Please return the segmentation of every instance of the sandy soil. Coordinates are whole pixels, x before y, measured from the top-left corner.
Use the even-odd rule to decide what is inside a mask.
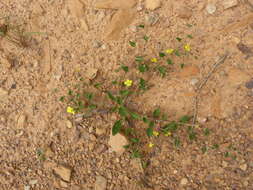
[[[167,0],[161,1],[161,6],[153,10],[146,9],[145,2],[132,0],[127,3],[123,1],[110,1],[106,6],[93,0],[61,0],[57,1],[47,0],[1,0],[0,5],[0,25],[3,32],[3,26],[8,25],[8,35],[0,38],[0,177],[0,189],[27,190],[31,189],[52,190],[59,189],[82,190],[127,190],[149,189],[162,190],[197,190],[249,190],[253,189],[253,75],[253,8],[245,1],[238,1],[235,6],[227,8],[223,0],[181,0],[177,1]],[[198,119],[200,127],[196,129],[198,137],[196,141],[189,141],[185,130],[180,130],[177,135],[182,140],[179,148],[174,147],[172,138],[161,137],[155,139],[155,147],[143,159],[150,164],[144,169],[141,165],[141,159],[132,159],[127,150],[119,156],[111,148],[108,142],[110,138],[111,127],[118,117],[113,114],[105,114],[83,119],[66,113],[67,104],[58,100],[72,89],[92,78],[92,84],[103,82],[103,86],[110,87],[112,81],[122,79],[123,71],[115,72],[123,62],[131,68],[135,66],[134,59],[135,55],[145,54],[150,58],[157,56],[157,52],[181,45],[175,37],[182,37],[185,43],[190,43],[194,56],[185,57],[183,60],[175,57],[175,62],[165,79],[152,73],[148,78],[153,87],[133,100],[132,107],[139,108],[142,113],[149,113],[158,106],[173,120],[183,115],[193,115],[197,85],[205,78],[218,60],[228,51],[228,58],[217,68],[199,94]],[[211,15],[207,10],[210,5],[215,5],[216,9]],[[137,47],[133,48],[129,46],[129,40],[137,41]],[[16,30],[29,34],[22,40]],[[211,135],[205,136],[203,131],[207,127]],[[135,79],[132,72],[124,77]],[[145,34],[149,37],[148,43],[142,39]],[[98,99],[101,104],[106,104],[106,100]],[[185,64],[184,69],[179,68],[181,63]],[[141,24],[145,25],[144,29],[137,26]],[[186,35],[191,35],[194,39],[189,39]]]

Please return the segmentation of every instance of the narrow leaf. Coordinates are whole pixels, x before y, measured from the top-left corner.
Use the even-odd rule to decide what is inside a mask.
[[[123,121],[119,120],[115,122],[113,127],[112,130],[112,134],[113,136],[119,133],[122,127],[122,122]]]

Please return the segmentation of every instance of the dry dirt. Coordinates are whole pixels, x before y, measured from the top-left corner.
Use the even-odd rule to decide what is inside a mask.
[[[0,27],[7,23],[11,26],[21,28],[26,32],[40,32],[30,34],[26,44],[16,44],[5,37],[0,37],[0,189],[27,190],[54,190],[59,189],[82,190],[140,190],[148,189],[163,190],[253,190],[253,81],[253,16],[252,7],[246,1],[204,0],[162,0],[148,6],[151,10],[145,9],[145,2],[132,0],[109,0],[105,3],[92,0],[0,0]],[[167,48],[178,46],[177,37],[185,38],[189,34],[193,36],[189,41],[196,59],[192,56],[183,60],[185,67],[180,69],[181,62],[175,58],[176,64],[165,78],[154,75],[150,76],[153,87],[142,95],[134,100],[143,113],[149,113],[158,106],[174,120],[183,115],[194,113],[195,84],[203,80],[208,74],[217,60],[228,51],[229,57],[217,68],[199,94],[198,119],[200,126],[197,130],[197,141],[189,141],[184,130],[178,133],[182,143],[180,148],[174,148],[172,139],[163,137],[155,139],[155,146],[145,159],[150,163],[147,168],[141,168],[140,159],[131,159],[129,152],[125,151],[120,156],[113,152],[109,144],[111,127],[118,116],[111,114],[97,115],[86,120],[66,113],[66,104],[60,102],[59,98],[66,95],[68,90],[81,83],[80,78],[88,79],[94,70],[99,72],[93,82],[103,82],[105,86],[110,86],[112,81],[122,76],[121,72],[114,72],[123,63],[133,67],[134,55],[143,54],[153,57],[159,52]],[[129,40],[138,41],[137,47],[133,48],[129,46]],[[207,137],[203,135],[203,128],[209,128],[211,132]],[[151,37],[147,43],[141,38],[145,35]],[[232,8],[224,2],[236,2]],[[144,23],[145,29],[135,27]],[[203,147],[207,147],[207,152],[203,154]]]

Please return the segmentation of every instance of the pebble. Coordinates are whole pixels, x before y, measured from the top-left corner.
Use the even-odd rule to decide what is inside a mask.
[[[223,5],[224,9],[228,9],[238,5],[238,0],[223,0]]]
[[[31,189],[30,186],[26,185],[25,187],[24,185],[24,190],[30,190]]]
[[[0,101],[5,100],[7,99],[8,95],[8,91],[7,91],[2,88],[0,88]]]
[[[22,114],[18,117],[17,122],[17,128],[19,128],[20,129],[25,127],[25,124],[27,119],[26,115]]]
[[[206,123],[208,120],[206,117],[198,117],[197,120],[200,124]]]
[[[136,8],[137,11],[142,11],[144,7],[143,6],[141,3],[139,3]]]
[[[248,170],[247,169],[247,164],[242,164],[241,166],[240,164],[240,169],[244,171]]]
[[[188,179],[186,178],[182,178],[180,182],[181,185],[186,185],[188,183]]]
[[[71,121],[70,120],[66,120],[66,124],[67,128],[71,129],[73,126]]]
[[[210,14],[214,14],[216,10],[216,6],[213,4],[207,4],[206,9],[206,11]]]
[[[192,15],[192,10],[184,6],[180,6],[176,11],[178,16],[179,17],[183,19],[189,19]]]
[[[104,128],[96,128],[96,133],[98,136],[102,135],[106,133],[106,129]]]
[[[145,4],[146,8],[150,10],[154,10],[160,7],[161,7],[161,0],[146,0]]]
[[[55,174],[59,175],[61,179],[68,182],[70,181],[71,173],[71,169],[68,168],[64,166],[60,165],[61,166],[54,167],[53,170],[55,173]]]
[[[130,162],[131,167],[138,173],[144,173],[144,171],[141,163],[141,159],[139,158],[134,158],[136,159],[132,159]]]
[[[125,136],[121,135],[122,134],[117,134],[113,136],[111,133],[110,138],[108,143],[110,147],[111,145],[112,150],[116,152],[116,153],[120,155],[121,154],[126,150],[124,149],[126,148],[122,147],[128,144],[128,141]]]
[[[253,89],[253,79],[249,81],[245,84],[245,87],[249,89]]]
[[[158,22],[159,18],[159,15],[156,13],[150,13],[145,15],[145,20],[146,24],[150,26],[154,25]]]
[[[106,190],[107,182],[106,178],[105,178],[102,176],[96,176],[95,187],[94,189],[97,190]]]
[[[193,87],[194,86],[200,81],[198,79],[194,78],[195,79],[191,79],[190,83]]]
[[[102,45],[102,43],[96,40],[93,42],[93,47],[96,48],[100,48]]]
[[[133,25],[129,27],[132,32],[137,32],[138,30],[136,26]]]
[[[226,161],[222,161],[222,165],[224,168],[228,167],[228,163]]]
[[[29,184],[33,186],[33,185],[37,184],[38,180],[31,180],[30,179]]]
[[[66,181],[61,180],[60,182],[60,186],[66,188],[68,187],[68,183],[64,182]]]

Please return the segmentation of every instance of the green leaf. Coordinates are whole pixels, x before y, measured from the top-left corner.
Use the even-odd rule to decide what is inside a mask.
[[[207,136],[210,134],[210,130],[207,128],[205,128],[204,131],[204,135]]]
[[[131,112],[129,112],[130,116],[134,119],[139,120],[140,118],[140,117],[137,113]]]
[[[175,39],[180,42],[182,41],[182,38],[178,37]]]
[[[60,97],[59,101],[60,100],[62,103],[65,99],[65,98],[64,96]]]
[[[95,89],[96,88],[99,88],[102,84],[103,83],[98,83],[94,84]]]
[[[115,80],[111,82],[113,83],[111,84],[116,85],[117,83],[117,81]]]
[[[121,64],[121,69],[125,71],[126,72],[130,71],[129,70],[128,66],[122,65]]]
[[[145,35],[143,38],[146,42],[149,40],[149,37]]]
[[[187,35],[188,38],[193,39],[193,36],[191,35]]]
[[[190,28],[191,27],[194,25],[188,24],[185,25]]]
[[[160,116],[161,112],[160,108],[158,108],[154,110],[153,113],[153,117],[158,118]]]
[[[119,133],[122,127],[122,120],[119,120],[115,122],[112,129],[112,134],[113,136]]]
[[[120,106],[119,108],[119,112],[118,112],[122,117],[126,117],[128,115],[128,111],[124,106]]]
[[[162,66],[160,66],[159,65],[158,70],[162,77],[165,77],[167,72],[167,71],[166,67]]]
[[[141,153],[140,155],[139,150],[133,150],[131,156],[133,158],[140,158],[141,157]]]
[[[126,149],[130,148],[130,145],[125,145],[122,147]]]
[[[165,53],[161,52],[159,52],[159,57],[165,57],[167,55]]]
[[[144,123],[149,123],[149,120],[145,117],[142,118],[142,119]]]
[[[175,55],[179,57],[180,56],[182,55],[180,54],[179,50],[175,50],[174,53],[175,51]]]
[[[135,59],[135,61],[139,62],[143,62],[144,60],[143,56],[136,56]]]
[[[131,138],[130,141],[134,143],[139,143],[140,142],[139,138]]]
[[[201,149],[203,154],[205,154],[207,151],[207,147],[205,146],[204,145]]]
[[[179,138],[177,137],[174,138],[174,143],[175,147],[179,147],[181,143]]]
[[[185,65],[186,64],[180,64],[180,68],[183,69]]]
[[[147,136],[149,137],[153,136],[153,129],[154,128],[150,127],[146,129]]]
[[[70,89],[68,92],[68,96],[69,94],[71,96],[73,93],[72,89],[71,91]]]
[[[93,104],[92,104],[87,107],[90,109],[96,109],[97,107],[97,105]]]
[[[196,140],[196,133],[193,131],[192,130],[189,134],[189,138],[192,142],[192,140]]]
[[[130,46],[135,47],[136,47],[136,42],[132,41],[129,41]]]
[[[122,105],[123,103],[123,101],[121,97],[117,96],[116,99],[117,104]]]
[[[178,127],[178,124],[177,123],[173,121],[173,122],[170,123],[165,125],[162,129],[163,133],[164,131],[165,133],[170,131],[171,132],[176,131]]]
[[[118,109],[118,107],[116,106],[112,107],[111,110],[112,112],[116,112]]]
[[[134,133],[134,129],[132,128],[126,128],[125,131],[125,135],[128,136],[131,134],[132,136]]]
[[[147,71],[148,71],[149,68],[148,65],[144,64],[139,64],[138,69],[141,73],[143,73]]]
[[[85,98],[89,101],[92,100],[93,96],[93,93],[87,93],[89,92],[85,93],[84,94]]]
[[[182,116],[179,121],[182,123],[186,123],[190,121],[191,117],[192,116],[184,115],[186,116]]]
[[[131,93],[131,91],[127,90],[121,90],[120,93],[120,95],[125,96],[123,97],[130,95]]]
[[[108,96],[112,101],[116,101],[115,95],[114,97],[111,92],[108,91],[107,94]]]
[[[149,127],[154,127],[155,123],[154,121],[149,121],[148,123]]]
[[[143,28],[146,27],[142,24],[138,25],[139,28]]]
[[[173,63],[174,62],[170,59],[167,59],[167,64],[172,65]]]
[[[217,144],[215,144],[211,147],[214,149],[218,149],[219,147],[219,145]]]
[[[139,83],[139,89],[142,90],[146,90],[147,89],[146,85],[146,81],[144,79],[140,78]]]

